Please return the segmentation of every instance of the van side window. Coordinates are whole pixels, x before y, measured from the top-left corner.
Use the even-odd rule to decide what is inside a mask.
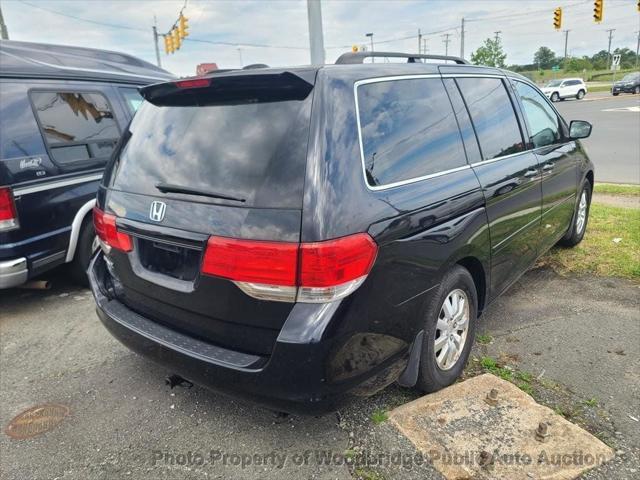
[[[415,179],[467,165],[460,134],[452,107],[440,78],[385,81],[360,85],[357,89],[357,96],[363,154],[367,181],[370,186],[382,186]]]
[[[456,79],[467,106],[478,137],[484,160],[488,160],[524,151],[525,147],[512,104],[502,80],[498,78],[460,78]]]
[[[105,97],[99,93],[73,92],[52,92],[34,91],[30,94],[38,118],[43,136],[49,148],[53,160],[62,165],[84,160],[99,159],[106,160],[110,155],[120,135],[119,130],[112,111]]]
[[[0,159],[46,155],[46,150],[41,136],[38,131],[37,124],[27,96],[28,84],[23,83],[3,82],[0,87]],[[4,180],[0,178],[0,185]]]
[[[531,134],[530,141],[534,148],[544,147],[561,141],[562,137],[561,132],[560,121],[554,110],[549,105],[545,97],[539,93],[532,87],[520,81],[515,81],[516,90],[521,99],[523,106],[525,115]]]
[[[143,98],[138,91],[138,89],[134,88],[123,87],[119,89],[125,101],[125,103],[132,116],[135,113],[143,101]]]

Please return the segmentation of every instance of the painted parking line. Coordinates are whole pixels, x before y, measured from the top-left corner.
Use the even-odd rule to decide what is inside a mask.
[[[612,108],[601,110],[604,112],[640,112],[640,106],[632,106],[628,107]]]

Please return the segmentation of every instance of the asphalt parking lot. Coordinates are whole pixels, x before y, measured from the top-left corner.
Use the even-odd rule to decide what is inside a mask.
[[[50,402],[68,406],[70,413],[60,425],[42,435],[20,441],[1,435],[2,479],[40,479],[279,478],[352,478],[353,468],[328,456],[358,445],[378,452],[404,448],[389,427],[372,422],[372,412],[416,398],[414,392],[393,386],[376,396],[353,405],[340,412],[318,418],[276,415],[272,412],[219,395],[199,387],[170,389],[164,381],[169,372],[128,351],[110,336],[97,319],[90,291],[74,287],[60,270],[52,279],[54,286],[48,291],[12,289],[1,292],[0,419],[4,428],[15,415],[32,406]],[[637,285],[625,280],[578,277],[563,278],[548,270],[540,269],[530,272],[484,314],[480,329],[494,336],[490,345],[478,346],[477,355],[507,355],[517,367],[562,386],[564,399],[579,405],[596,402],[581,419],[619,452],[614,462],[588,474],[588,478],[633,478],[640,469],[640,380],[640,345],[640,298]],[[415,472],[387,465],[385,478],[442,478],[427,465]],[[554,387],[547,392],[552,406],[557,393]]]

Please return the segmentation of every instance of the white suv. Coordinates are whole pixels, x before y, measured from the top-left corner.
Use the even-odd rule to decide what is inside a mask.
[[[555,80],[550,81],[541,91],[554,102],[568,98],[575,98],[579,100],[583,98],[587,92],[587,87],[583,80],[579,78],[567,78],[569,79]]]

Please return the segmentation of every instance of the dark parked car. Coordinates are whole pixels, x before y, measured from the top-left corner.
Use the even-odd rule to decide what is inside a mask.
[[[502,70],[468,65],[458,58],[378,53],[374,56],[402,56],[408,63],[361,63],[369,54],[346,54],[333,66],[225,72],[141,88],[144,101],[112,159],[99,190],[94,219],[103,247],[91,262],[90,278],[99,317],[110,332],[131,349],[160,362],[187,379],[282,410],[312,413],[333,409],[346,399],[373,394],[394,381],[430,392],[451,384],[460,374],[470,352],[479,314],[554,244],[576,245],[585,233],[594,176],[593,167],[578,140],[589,135],[592,126],[579,120],[567,125],[542,92],[522,76]]]
[[[95,238],[90,215],[104,167],[121,134],[142,99],[137,90],[139,86],[173,78],[169,73],[134,57],[121,53],[91,49],[10,41],[0,41],[0,289],[16,286],[60,264],[70,263],[72,275],[80,282],[88,282],[85,275]]]
[[[640,72],[633,72],[626,75],[620,80],[615,82],[612,87],[612,92],[613,96],[617,96],[621,93],[631,93],[640,94]]]

